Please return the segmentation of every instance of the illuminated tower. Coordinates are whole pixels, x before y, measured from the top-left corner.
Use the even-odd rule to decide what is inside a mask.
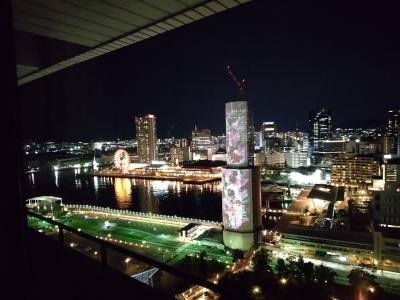
[[[150,163],[154,160],[157,160],[157,148],[156,125],[156,118],[153,114],[148,114],[142,117],[135,117],[136,131],[137,147],[137,151],[139,162],[144,163]]]
[[[252,124],[252,117],[248,109],[248,105],[247,101],[234,101],[226,103],[225,107],[226,121],[226,137],[227,167],[223,168],[222,179],[222,208],[224,229],[223,236],[224,244],[231,249],[239,249],[245,251],[252,247],[256,240],[258,232],[261,228],[261,202],[259,168],[253,166],[254,132]]]

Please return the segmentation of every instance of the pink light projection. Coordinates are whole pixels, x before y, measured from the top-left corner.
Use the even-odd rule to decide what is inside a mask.
[[[248,116],[247,101],[235,101],[226,103],[225,111],[226,113],[226,140],[227,158],[227,162],[228,166],[237,167],[248,167]]]
[[[222,184],[223,187],[222,192],[223,218],[224,228],[239,231],[245,231],[252,230],[252,216],[251,212],[252,208],[251,193],[251,170],[247,169],[223,169]]]

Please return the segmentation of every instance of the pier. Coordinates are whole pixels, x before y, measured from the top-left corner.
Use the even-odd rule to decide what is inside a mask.
[[[88,172],[80,174],[75,175],[79,178],[96,177],[126,178],[136,179],[157,180],[161,180],[180,181],[184,183],[191,184],[202,184],[216,182],[218,182],[222,179],[219,177],[199,177],[177,176],[155,175],[145,175],[128,173],[112,172]]]

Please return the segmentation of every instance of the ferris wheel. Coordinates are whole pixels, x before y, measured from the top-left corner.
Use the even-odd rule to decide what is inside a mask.
[[[120,149],[116,151],[114,155],[114,164],[115,168],[116,168],[123,172],[127,171],[130,163],[130,160],[129,155],[127,151],[123,149]]]

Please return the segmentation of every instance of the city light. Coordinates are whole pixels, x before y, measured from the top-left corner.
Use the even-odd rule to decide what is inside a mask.
[[[345,292],[354,292],[356,297],[376,298],[390,293],[400,295],[400,114],[396,80],[398,65],[393,40],[398,37],[387,18],[397,21],[395,9],[381,13],[376,5],[371,10],[368,26],[346,7],[315,12],[313,7],[301,11],[305,5],[298,5],[294,11],[306,21],[286,16],[282,11],[259,10],[251,17],[236,19],[225,36],[234,39],[239,45],[242,32],[234,26],[248,26],[250,20],[271,20],[282,15],[292,26],[271,26],[283,40],[288,27],[302,42],[304,36],[297,28],[305,29],[307,51],[315,56],[301,55],[304,49],[289,46],[291,54],[276,58],[260,44],[259,48],[229,47],[204,40],[197,51],[185,51],[184,61],[199,62],[185,57],[212,53],[217,58],[200,60],[209,64],[226,59],[224,51],[201,51],[210,46],[228,50],[256,87],[265,86],[245,93],[245,80],[235,76],[228,65],[233,91],[227,92],[223,81],[224,71],[214,75],[214,67],[194,65],[184,70],[179,67],[180,52],[163,67],[146,63],[150,56],[133,54],[116,60],[127,67],[111,70],[107,64],[97,68],[107,75],[94,88],[86,85],[95,83],[97,78],[64,88],[58,84],[50,85],[50,92],[26,91],[19,96],[30,95],[36,101],[27,101],[21,124],[32,126],[21,131],[27,142],[17,150],[26,159],[21,164],[25,173],[20,188],[27,195],[53,194],[66,196],[65,203],[44,195],[26,200],[27,225],[42,239],[55,237],[62,246],[102,267],[111,267],[153,286],[149,272],[160,270],[155,285],[171,287],[169,294],[183,285],[174,278],[183,277],[187,291],[174,297],[185,299],[210,299],[214,288],[226,299],[225,287],[236,286],[232,298],[245,294],[254,298],[286,296],[293,292],[298,299],[316,296],[326,299],[349,296]],[[39,40],[55,38],[62,49],[63,40],[91,52],[68,56],[69,51],[60,51],[65,55],[52,71],[132,43],[177,26],[247,1],[139,1],[129,5],[127,1],[58,1],[54,4],[37,1],[17,1],[14,25],[18,37],[24,28],[30,28],[29,39],[40,33]],[[29,77],[47,75],[41,66],[25,66],[17,62],[19,80],[23,82]],[[301,88],[289,87],[290,97],[281,93],[269,93],[270,87],[284,88],[286,77],[275,70],[285,70]],[[90,73],[72,69],[65,83],[84,78]],[[340,62],[336,69],[317,61],[319,56]],[[365,124],[365,128],[337,128],[335,124]],[[79,101],[92,94],[97,101],[80,105]],[[74,132],[83,139],[78,142],[65,141]],[[96,136],[114,136],[113,140],[95,142]],[[40,108],[50,102],[54,116],[46,117],[50,110]],[[265,63],[272,60],[281,66],[271,69]],[[369,78],[368,84],[360,85],[360,74]],[[25,135],[34,130],[39,130],[37,139]],[[245,9],[250,9],[265,1],[254,1]],[[56,271],[63,272],[62,265],[53,263]],[[265,26],[253,26],[255,31],[269,29]],[[64,109],[71,113],[71,119],[66,121]],[[315,80],[321,73],[325,85]],[[340,26],[332,26],[332,20],[340,20]],[[326,48],[326,32],[332,33]],[[315,15],[322,24],[311,22]],[[312,48],[321,41],[322,36],[323,47]],[[138,56],[143,64],[132,63]],[[359,47],[365,44],[382,46],[376,47]],[[99,109],[89,111],[94,102]],[[50,276],[59,278],[45,266]],[[147,80],[150,73],[158,80]],[[187,85],[189,79],[198,85]],[[198,43],[185,43],[188,48]],[[30,54],[38,52],[26,47]],[[164,273],[173,273],[166,280]],[[99,276],[85,276],[86,280]],[[78,270],[75,275],[86,275]]]
[[[255,295],[257,295],[261,294],[261,288],[258,286],[254,286],[252,289],[252,293]]]

